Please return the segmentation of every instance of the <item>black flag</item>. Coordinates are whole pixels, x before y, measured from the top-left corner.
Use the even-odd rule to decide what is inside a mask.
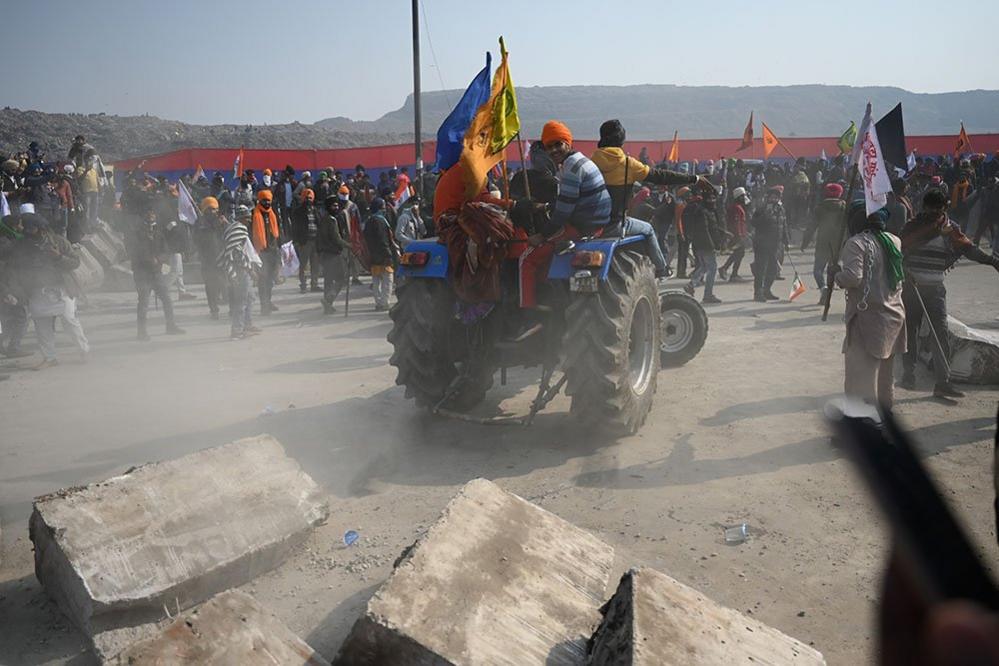
[[[907,155],[901,102],[888,113],[875,124],[882,155],[885,161],[896,167],[906,169]]]

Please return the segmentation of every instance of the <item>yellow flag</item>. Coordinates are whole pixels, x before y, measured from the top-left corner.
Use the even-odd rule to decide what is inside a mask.
[[[517,106],[517,101],[514,86],[510,77],[508,65],[508,55],[503,38],[500,36],[501,63],[495,74],[495,78],[500,80],[500,90],[492,109],[493,123],[490,147],[491,153],[497,153],[503,150],[516,136],[520,130],[520,124]]]
[[[779,143],[777,138],[767,125],[764,123],[762,124],[764,155],[764,159],[768,159],[770,155]]]
[[[678,130],[674,132],[674,136],[670,150],[667,159],[667,161],[675,163],[679,161],[679,149],[678,134]]]

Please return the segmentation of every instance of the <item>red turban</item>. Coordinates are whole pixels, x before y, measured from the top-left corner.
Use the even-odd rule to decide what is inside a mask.
[[[843,187],[837,183],[830,183],[825,185],[824,192],[826,198],[834,198],[839,199],[843,194]]]
[[[546,146],[555,141],[563,141],[571,146],[572,142],[572,133],[566,125],[556,120],[551,120],[546,123],[543,128],[541,138],[542,144]]]

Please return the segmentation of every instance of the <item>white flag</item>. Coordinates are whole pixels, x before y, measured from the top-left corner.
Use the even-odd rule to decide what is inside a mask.
[[[824,147],[821,151],[820,158],[823,161],[827,161],[827,155],[824,149]]]
[[[914,150],[910,152],[907,158],[907,167],[910,172],[917,167],[915,152]]]
[[[11,214],[11,210],[8,201],[4,192],[0,191],[0,217],[5,217]]]
[[[863,184],[866,203],[866,211],[869,216],[887,204],[887,193],[892,191],[890,178],[885,166],[877,136],[876,127],[871,118],[872,108],[869,102],[853,149],[852,160],[856,165]]]
[[[198,216],[197,209],[192,196],[182,181],[178,181],[178,218],[192,226],[197,220]]]

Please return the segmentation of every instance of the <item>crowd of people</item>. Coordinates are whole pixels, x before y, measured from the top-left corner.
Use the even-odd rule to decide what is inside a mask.
[[[244,169],[231,189],[223,173],[184,175],[176,183],[135,169],[115,181],[85,137],[77,135],[63,159],[48,160],[36,143],[2,161],[2,188],[8,209],[0,225],[1,352],[8,357],[22,356],[21,342],[31,318],[43,356],[41,367],[55,363],[54,320],[60,318],[84,355],[89,345],[75,310],[79,293],[72,276],[80,261],[74,246],[104,220],[124,235],[137,295],[137,339],[147,341],[151,293],[162,305],[167,335],[183,334],[174,317],[173,301],[199,298],[184,282],[184,263],[199,262],[209,317],[220,320],[222,307],[228,304],[231,337],[238,340],[260,332],[252,317],[277,312],[272,291],[296,261],[300,293],[317,292],[325,314],[336,313],[335,301],[348,282],[359,286],[361,273],[370,274],[376,311],[389,309],[399,257],[408,244],[452,223],[467,197],[457,169],[412,180],[406,168],[383,170],[374,182],[360,163],[348,174],[331,167],[317,171]],[[598,148],[589,158],[572,149],[572,132],[562,123],[551,121],[529,151],[528,171],[515,175],[506,187],[494,171],[479,198],[512,210],[526,197],[517,182],[530,181],[530,221],[520,265],[520,302],[526,310],[537,308],[536,287],[556,242],[607,225],[621,225],[616,233],[644,236],[658,279],[683,279],[686,292],[701,290],[704,304],[721,303],[713,290],[718,279],[735,282],[751,279],[756,302],[775,302],[774,283],[783,279],[792,239],[803,251],[815,243],[812,277],[822,301],[838,268],[837,284],[850,288],[872,267],[855,265],[858,228],[898,237],[908,279],[889,281],[884,290],[865,291],[865,297],[891,300],[896,290],[908,333],[874,350],[883,361],[886,348],[905,354],[903,385],[912,385],[915,336],[922,318],[929,318],[936,331],[947,331],[943,275],[959,256],[995,265],[995,256],[979,249],[983,239],[993,247],[999,214],[999,156],[921,157],[894,172],[893,191],[876,219],[856,219],[861,187],[851,185],[847,159],[796,160],[779,163],[735,159],[677,164],[652,164],[645,149],[637,159],[624,152],[625,128],[614,119],[601,125]],[[955,398],[958,394],[945,375],[946,335],[937,335],[937,393]],[[859,307],[848,299],[848,320],[865,321],[884,308]],[[740,271],[748,250],[752,249],[751,278]],[[184,195],[196,205],[194,216],[182,214]],[[891,243],[882,240],[878,246],[891,255]]]

